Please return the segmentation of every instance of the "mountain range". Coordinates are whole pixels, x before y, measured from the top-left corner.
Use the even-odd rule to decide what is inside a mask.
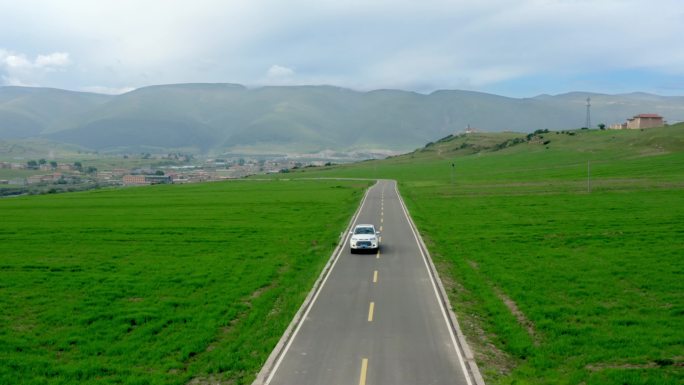
[[[0,87],[0,139],[42,138],[104,152],[131,152],[145,150],[181,150],[199,153],[219,153],[234,152],[263,154],[331,151],[346,152],[356,151],[397,152],[411,150],[428,142],[463,130],[468,126],[483,131],[512,131],[527,132],[539,129],[574,129],[585,125],[587,97],[591,97],[591,122],[609,124],[621,122],[638,113],[659,113],[671,122],[684,120],[684,97],[663,96],[641,93],[612,95],[577,92],[558,95],[542,95],[531,98],[513,98],[471,91],[447,90],[426,94],[397,90],[379,90],[364,92],[329,86],[276,86],[249,88],[234,84],[175,84],[144,87],[121,95],[105,95],[46,88]]]

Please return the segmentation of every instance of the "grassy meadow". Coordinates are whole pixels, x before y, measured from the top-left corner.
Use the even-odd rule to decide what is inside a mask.
[[[639,131],[602,131],[542,132],[528,136],[513,133],[477,134],[445,138],[409,154],[385,160],[297,171],[273,176],[281,181],[242,181],[193,185],[147,187],[1,199],[0,206],[0,384],[173,384],[223,382],[249,384],[294,315],[334,247],[369,182],[328,180],[281,180],[305,177],[397,178],[400,190],[431,252],[488,384],[684,384],[684,125]]]
[[[412,153],[386,160],[316,170],[289,175],[391,178],[399,180],[399,187],[431,252],[465,332],[488,384],[684,384],[684,124],[659,129],[619,131],[580,130],[560,133],[541,132],[528,138],[518,133],[476,134],[447,138]]]
[[[193,379],[223,381],[238,384],[250,383],[300,305],[330,255],[369,183],[336,181],[238,182],[172,186],[159,186],[1,199],[0,209],[0,384],[184,384]]]

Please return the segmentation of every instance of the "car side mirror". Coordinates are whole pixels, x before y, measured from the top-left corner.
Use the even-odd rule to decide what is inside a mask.
[[[376,235],[380,235],[380,231],[376,231]]]

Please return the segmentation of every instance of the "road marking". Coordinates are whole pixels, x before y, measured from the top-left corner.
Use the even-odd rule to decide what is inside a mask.
[[[374,306],[374,302],[370,302],[369,310],[368,315],[368,322],[372,322],[373,320]]]
[[[380,257],[380,251],[378,251],[376,257],[376,259],[379,259]]]
[[[378,240],[380,241],[378,242],[382,242],[382,237],[380,236]]]
[[[379,230],[382,231],[383,231],[383,226],[381,225]]]
[[[381,212],[381,223],[383,223],[383,218],[382,215],[383,215]]]
[[[361,370],[359,381],[359,385],[366,385],[366,379],[368,363],[368,359],[363,357],[362,361]]]
[[[416,242],[431,281],[433,287],[433,291],[435,295],[451,338],[452,345],[457,354],[458,359],[461,365],[461,368],[467,383],[467,385],[472,385],[472,382],[467,370],[465,362],[462,355],[452,327],[446,311],[445,307],[440,298],[436,283],[428,264],[427,257],[424,252],[416,229],[414,229],[414,225],[411,220],[408,210],[399,193],[397,185],[395,183],[395,191],[401,207]]]
[[[373,283],[377,283],[378,273],[378,272],[376,269],[374,272],[373,279]]]
[[[296,338],[303,324],[314,305],[318,297],[339,260],[342,253],[345,249],[344,247],[340,247],[335,255],[331,265],[320,284],[316,289],[314,295],[288,340],[284,348],[275,362],[264,384],[269,385],[279,368],[283,360],[287,354],[292,344]],[[354,225],[358,223],[358,218],[364,207],[372,187],[366,191],[357,211],[352,219],[350,223],[349,229],[353,228]],[[345,233],[342,244],[346,244],[349,240],[351,233]]]

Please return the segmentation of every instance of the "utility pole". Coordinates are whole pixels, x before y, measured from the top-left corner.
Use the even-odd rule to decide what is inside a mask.
[[[590,105],[591,98],[589,97],[587,97],[586,102],[587,102],[586,107],[586,118],[585,127],[588,129],[592,128],[591,127],[590,110],[591,104]]]

